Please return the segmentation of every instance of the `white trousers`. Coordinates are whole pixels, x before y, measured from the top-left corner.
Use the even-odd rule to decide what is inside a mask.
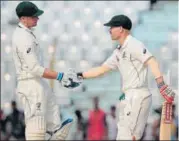
[[[116,140],[133,140],[135,136],[136,141],[137,140],[140,140],[143,134],[148,117],[151,105],[152,99],[152,97],[148,89],[132,89],[125,92],[125,97],[123,100],[119,101],[118,107],[119,115],[118,128],[118,132]]]
[[[20,101],[23,104],[24,108],[25,119],[26,127],[25,136],[26,134],[26,140],[44,140],[46,131],[53,131],[58,128],[59,128],[61,123],[60,119],[59,108],[55,102],[54,101],[54,96],[48,84],[42,79],[36,79],[32,79],[24,80],[20,80],[18,83],[17,90],[17,94]]]

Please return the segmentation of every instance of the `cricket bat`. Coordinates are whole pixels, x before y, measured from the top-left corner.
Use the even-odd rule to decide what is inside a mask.
[[[165,101],[163,104],[162,108],[162,112],[160,126],[160,140],[171,140],[172,124],[172,103],[169,103]]]

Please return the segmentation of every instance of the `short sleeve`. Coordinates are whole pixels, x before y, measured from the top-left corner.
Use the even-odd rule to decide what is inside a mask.
[[[153,56],[146,47],[142,44],[138,44],[138,45],[133,46],[129,49],[129,53],[130,52],[132,57],[138,60],[143,63],[145,63],[149,58]]]
[[[110,57],[102,64],[105,65],[112,69],[113,70],[117,69],[118,64],[118,60],[115,50]]]

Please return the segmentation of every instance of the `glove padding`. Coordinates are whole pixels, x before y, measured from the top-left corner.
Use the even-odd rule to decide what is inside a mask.
[[[161,95],[168,101],[166,102],[172,103],[174,100],[175,94],[171,88],[167,85],[164,85],[159,88]]]
[[[68,88],[75,88],[79,86],[82,82],[80,79],[78,79],[77,75],[75,71],[76,70],[71,69],[70,68],[66,74],[65,72],[61,81],[62,86]]]

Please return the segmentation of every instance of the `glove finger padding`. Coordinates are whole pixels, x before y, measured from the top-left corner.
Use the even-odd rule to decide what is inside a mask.
[[[163,97],[169,102],[170,102],[170,103],[174,101],[175,94],[171,88],[166,85],[164,85],[164,86],[160,88],[160,92]]]
[[[71,82],[70,81],[67,75],[64,73],[63,77],[61,81],[61,85],[65,87],[69,85],[70,85]]]
[[[73,81],[73,79],[69,78],[70,84],[68,85],[64,85],[64,87],[69,88],[74,88],[79,86],[81,84],[78,82]]]
[[[72,81],[78,83],[82,83],[82,79],[78,77],[76,71],[73,69],[69,69],[68,73],[68,77],[72,79]]]
[[[77,75],[75,71],[76,70],[70,69],[69,69],[67,73],[64,73],[64,75],[61,81],[62,86],[66,87],[67,88],[74,88],[79,86],[81,82],[77,77]]]

